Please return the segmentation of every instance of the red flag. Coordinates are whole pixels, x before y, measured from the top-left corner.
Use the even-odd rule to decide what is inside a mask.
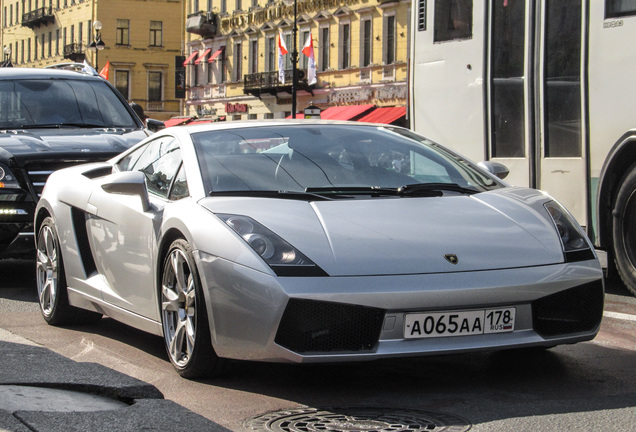
[[[278,44],[279,52],[278,60],[279,74],[279,81],[282,85],[285,83],[285,79],[284,60],[283,56],[288,53],[288,51],[281,31],[279,30]]]
[[[109,76],[110,62],[108,61],[104,67],[99,73],[100,76],[105,79],[108,80]]]
[[[312,34],[310,33],[306,42],[301,52],[309,58],[308,63],[308,84],[310,85],[316,83],[317,80],[316,75],[316,65],[314,53]]]

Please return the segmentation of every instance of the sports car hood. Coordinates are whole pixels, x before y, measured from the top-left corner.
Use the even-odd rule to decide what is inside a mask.
[[[206,198],[200,203],[213,212],[247,215],[264,225],[286,240],[311,259],[331,276],[410,274],[456,272],[524,267],[562,263],[564,259],[561,244],[553,224],[543,206],[551,197],[535,190],[518,188],[505,188],[480,194],[429,198],[397,198],[362,200],[340,200],[311,202],[254,198]]]
[[[60,129],[42,129],[14,130],[0,132],[0,147],[10,153],[22,167],[29,162],[33,162],[38,159],[49,159],[53,157],[58,160],[81,155],[79,159],[84,161],[95,160],[103,160],[122,152],[143,139],[147,136],[141,129],[86,129],[64,128]]]

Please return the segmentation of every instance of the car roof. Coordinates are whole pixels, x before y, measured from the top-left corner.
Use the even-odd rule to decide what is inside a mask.
[[[84,73],[66,70],[54,69],[28,68],[0,68],[0,80],[34,79],[53,79],[90,80],[101,80],[101,77],[89,75]]]
[[[215,122],[198,125],[187,125],[175,126],[164,130],[170,131],[174,129],[186,131],[192,133],[202,132],[208,130],[229,130],[239,128],[246,128],[282,126],[309,126],[342,125],[350,127],[376,127],[381,126],[395,128],[401,127],[389,125],[351,121],[336,120],[302,119],[270,119],[268,120],[245,120],[226,122]]]

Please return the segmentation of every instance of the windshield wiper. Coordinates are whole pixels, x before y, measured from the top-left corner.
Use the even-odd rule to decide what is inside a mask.
[[[444,191],[458,192],[464,194],[474,194],[480,192],[475,189],[466,188],[455,183],[421,183],[415,184],[405,185],[397,189],[398,194],[402,196],[418,196],[423,195],[430,196],[429,193],[435,193],[439,196],[443,195]]]
[[[101,125],[92,124],[84,123],[70,123],[60,122],[62,123],[40,124],[26,125],[22,125],[17,129],[36,129],[53,128],[60,129],[66,127],[91,128],[103,128],[107,126]]]
[[[255,197],[276,198],[311,201],[320,201],[333,200],[331,198],[321,195],[315,193],[298,191],[290,191],[258,190],[239,190],[235,191],[210,191],[208,195],[211,196],[227,196],[231,197],[236,196]]]
[[[394,188],[388,188],[377,186],[345,186],[343,187],[335,186],[329,187],[309,187],[305,189],[305,192],[310,193],[330,195],[398,195],[398,189]]]

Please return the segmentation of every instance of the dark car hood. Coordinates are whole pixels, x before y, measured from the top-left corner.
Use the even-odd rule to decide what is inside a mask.
[[[0,132],[0,147],[6,151],[0,153],[0,160],[6,158],[8,152],[19,166],[24,166],[42,159],[49,159],[53,158],[59,160],[71,158],[83,161],[104,160],[122,152],[145,138],[147,134],[141,129],[110,129],[106,128],[96,129],[77,128],[77,129],[65,128],[61,129],[44,129],[12,130]]]

